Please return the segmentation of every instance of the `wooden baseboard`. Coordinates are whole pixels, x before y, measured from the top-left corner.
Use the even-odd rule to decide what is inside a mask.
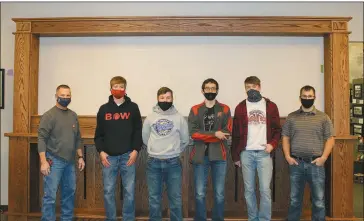
[[[86,220],[95,221],[101,221],[105,220],[105,216],[102,214],[79,213],[75,213],[75,220],[78,221],[88,221]],[[24,216],[28,217],[27,221],[33,221],[37,220],[41,217],[41,213],[30,213],[26,214],[22,213],[7,213],[3,214],[9,217],[15,217]],[[362,218],[334,218],[326,217],[326,221],[364,221],[364,219]],[[247,221],[248,219],[247,217],[235,218],[236,217],[232,218],[227,217],[223,220],[228,221]],[[285,217],[273,216],[271,220],[274,221],[285,221],[286,219]],[[142,217],[138,216],[140,217],[136,217],[136,221],[146,221],[150,219],[147,217]],[[309,221],[312,219],[309,217],[303,217],[299,220],[302,221]],[[192,216],[191,218],[185,218],[182,220],[187,221],[193,221],[193,220]],[[116,220],[122,220],[122,216],[118,216]],[[169,218],[164,218],[161,220],[165,221],[169,220]],[[59,217],[59,214],[57,214],[57,217]],[[209,217],[207,220],[211,220]]]

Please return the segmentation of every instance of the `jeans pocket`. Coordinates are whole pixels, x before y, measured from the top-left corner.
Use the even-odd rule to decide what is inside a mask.
[[[154,158],[148,156],[147,159],[147,163],[153,163],[154,159]]]
[[[314,165],[312,168],[312,172],[311,172],[312,174],[314,183],[324,183],[325,181],[325,167],[321,166]]]
[[[171,159],[170,158],[169,164],[174,165],[181,165],[181,161],[180,157],[176,157]]]
[[[104,168],[108,168],[114,165],[113,164],[112,158],[109,154],[106,158],[106,159],[109,163],[110,165],[107,167],[103,165],[101,158],[100,159],[100,163],[103,169]]]

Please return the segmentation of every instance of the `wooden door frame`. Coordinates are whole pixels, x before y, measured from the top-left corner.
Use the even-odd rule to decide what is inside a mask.
[[[267,16],[263,17],[75,17],[53,18],[17,18],[12,20],[16,23],[15,41],[13,127],[13,132],[5,134],[9,139],[9,214],[19,214],[15,218],[10,215],[9,220],[25,220],[29,210],[29,156],[30,140],[37,136],[31,130],[31,117],[38,114],[38,96],[39,39],[44,36],[60,37],[73,36],[81,37],[96,36],[299,36],[321,36],[324,40],[324,76],[325,86],[324,90],[325,104],[325,111],[333,122],[336,135],[336,145],[331,156],[330,167],[331,175],[330,216],[339,218],[352,217],[353,213],[353,141],[357,138],[350,136],[349,93],[348,38],[348,23],[352,17],[298,17]],[[83,139],[92,139],[92,134],[83,134]]]

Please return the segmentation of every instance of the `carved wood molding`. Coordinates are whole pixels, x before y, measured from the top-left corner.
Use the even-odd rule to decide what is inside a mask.
[[[332,31],[335,32],[345,32],[343,33],[347,32],[348,25],[347,22],[343,21],[332,21]]]
[[[333,121],[336,132],[337,148],[333,149],[331,166],[329,168],[333,177],[330,181],[330,195],[330,217],[352,217],[352,177],[352,150],[355,137],[349,136],[349,110],[348,81],[349,77],[348,64],[348,22],[352,17],[284,17],[280,16],[254,17],[248,17],[104,17],[38,18],[19,18],[13,19],[16,24],[15,42],[14,91],[14,103],[13,132],[5,134],[9,137],[9,183],[15,184],[9,187],[9,214],[20,214],[20,217],[9,216],[9,221],[22,221],[28,220],[28,212],[31,211],[32,203],[38,202],[31,197],[32,189],[30,185],[32,176],[29,169],[31,154],[38,154],[29,152],[32,143],[37,143],[37,125],[39,121],[38,110],[38,89],[39,37],[46,36],[150,36],[235,36],[319,36],[324,37],[325,93],[325,111]],[[85,144],[92,144],[96,120],[94,116],[80,116],[81,130]],[[184,216],[189,217],[189,206],[188,201],[184,200]],[[282,177],[278,180],[281,186],[288,185]],[[282,166],[284,162],[283,155],[276,155],[281,158],[277,161]],[[236,204],[235,210],[240,212],[243,204]],[[280,206],[284,206],[287,201],[279,201]],[[340,191],[340,196],[333,194]],[[187,193],[190,186],[186,185]],[[309,208],[307,204],[305,208]]]
[[[17,33],[30,33],[31,31],[31,27],[32,23],[29,21],[26,21],[22,22],[18,22],[16,23],[16,27]]]

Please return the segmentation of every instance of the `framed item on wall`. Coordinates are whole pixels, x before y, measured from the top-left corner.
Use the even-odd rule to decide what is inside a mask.
[[[353,124],[353,134],[356,135],[363,136],[363,125],[359,124]]]
[[[362,117],[363,115],[363,105],[353,105],[353,117]]]
[[[355,41],[351,41],[350,43],[349,41],[349,73],[350,71],[349,79],[351,83],[354,79],[362,79],[363,77],[363,60],[364,46],[364,42]],[[353,84],[353,94],[355,97],[355,88]]]
[[[4,91],[5,81],[5,71],[4,69],[0,69],[0,109],[4,109],[4,95],[5,89]]]
[[[363,89],[361,84],[354,84],[353,87],[354,91],[353,94],[353,98],[356,99],[362,99],[362,97]]]

